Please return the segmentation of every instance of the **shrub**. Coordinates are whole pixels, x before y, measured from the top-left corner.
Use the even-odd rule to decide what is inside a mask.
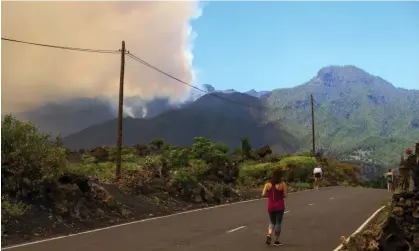
[[[217,142],[218,143],[214,143],[214,149],[220,151],[222,153],[227,154],[229,151],[229,147],[227,145]]]
[[[201,176],[207,174],[208,174],[209,170],[210,170],[209,166],[205,161],[197,159],[193,159],[189,161],[189,166],[188,171],[193,175],[197,176]]]
[[[138,160],[138,162],[137,162],[141,168],[149,170],[154,174],[154,176],[158,175],[161,179],[167,172],[167,170],[163,169],[163,165],[162,158],[160,155],[152,155],[150,156],[146,156]]]
[[[254,186],[258,186],[262,184],[268,180],[272,172],[275,168],[279,168],[280,167],[276,164],[272,163],[263,163],[249,162],[245,162],[240,166],[239,171],[239,180],[242,184],[247,185]]]
[[[338,184],[342,182],[342,181],[346,181],[351,184],[356,184],[359,182],[358,177],[359,166],[351,164],[339,162],[335,160],[323,158],[321,161],[322,161],[323,170],[324,174],[324,178],[326,179],[333,184]]]
[[[161,158],[159,155],[153,155],[149,156],[141,157],[129,153],[121,156],[123,160],[122,165],[122,171],[126,171],[146,169],[155,175],[159,175],[161,177],[163,174]],[[70,165],[70,169],[76,173],[83,174],[96,177],[100,180],[105,182],[110,181],[114,179],[115,175],[116,168],[115,163],[111,162],[102,162],[98,163],[93,161],[86,161],[82,164]],[[86,157],[87,160],[91,159],[91,157]]]
[[[2,213],[1,211],[2,217],[17,217],[22,216],[29,208],[30,210],[30,205],[27,205],[23,203],[19,202],[14,203],[6,200],[2,200],[1,205]]]
[[[140,158],[140,157],[135,154],[131,153],[127,153],[129,154],[125,154],[121,155],[122,161],[123,162],[138,162]]]
[[[165,166],[169,169],[178,169],[184,167],[186,167],[189,163],[190,156],[189,151],[188,149],[178,149],[174,148],[167,151],[163,153],[163,160],[162,160]]]
[[[268,155],[264,156],[264,160],[268,162],[279,162],[281,160],[281,156],[276,154],[266,154]]]
[[[158,138],[153,139],[150,143],[150,145],[154,147],[156,149],[161,149],[164,145],[165,144],[163,140],[164,139]]]
[[[38,131],[34,124],[28,121],[20,121],[8,114],[2,121],[2,160],[6,160],[9,164],[7,168],[12,175],[11,179],[2,182],[9,183],[8,189],[14,190],[17,192],[22,189],[24,179],[26,188],[33,192],[37,192],[40,183],[46,179],[51,179],[56,177],[63,172],[66,165],[66,150],[54,142],[49,141],[49,135],[40,133]]]
[[[310,180],[312,176],[312,172],[313,168],[317,165],[315,158],[311,157],[301,156],[294,156],[290,157],[281,158],[280,165],[282,169],[286,170],[285,175],[285,179],[290,182],[306,182]]]
[[[197,177],[192,174],[187,172],[188,171],[182,170],[178,170],[174,172],[173,176],[173,180],[183,188],[189,189],[193,189],[194,188],[199,187],[199,184],[196,178]]]
[[[191,149],[191,153],[190,155],[191,159],[203,159],[206,163],[210,165],[211,170],[215,175],[221,167],[231,164],[231,160],[227,154],[227,149],[220,144],[219,143],[215,143],[203,137],[195,137]]]
[[[96,158],[95,157],[88,154],[83,154],[82,159],[83,164],[91,164],[96,163],[98,162]]]

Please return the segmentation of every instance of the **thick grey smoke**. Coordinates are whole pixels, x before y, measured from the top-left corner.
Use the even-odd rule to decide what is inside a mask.
[[[187,82],[193,81],[192,56],[191,52],[194,35],[190,24],[191,20],[200,16],[201,10],[198,2],[187,1],[183,2],[6,2],[2,1],[2,37],[47,44],[97,49],[113,49],[118,50],[121,46],[121,41],[125,40],[127,49],[132,53]],[[2,40],[2,112],[18,112],[36,107],[45,103],[67,100],[76,97],[89,97],[104,96],[114,99],[118,94],[120,63],[120,55],[67,51],[13,43]],[[176,82],[134,61],[127,58],[125,72],[125,96],[139,96],[146,100],[158,96],[169,96],[173,102],[182,100],[189,91],[189,87]]]

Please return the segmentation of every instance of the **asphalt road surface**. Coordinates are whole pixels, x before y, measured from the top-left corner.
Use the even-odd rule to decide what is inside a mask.
[[[338,247],[340,235],[349,236],[367,219],[390,198],[390,194],[385,190],[360,188],[330,187],[320,189],[291,194],[286,201],[286,212],[283,223],[282,234],[283,246],[279,247],[266,246],[265,240],[268,223],[268,217],[266,209],[266,200],[260,200],[236,204],[161,218],[103,230],[7,249],[15,251],[156,251],[254,251],[275,249],[294,251],[328,251]]]

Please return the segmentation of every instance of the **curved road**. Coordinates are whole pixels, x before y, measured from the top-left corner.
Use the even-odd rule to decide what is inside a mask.
[[[171,250],[182,251],[251,251],[268,250],[273,247],[268,247],[264,244],[268,221],[266,210],[266,199],[253,201],[180,214],[87,233],[28,245],[2,248],[2,250],[25,251],[90,251],[94,250],[107,251],[167,251]],[[349,236],[368,218],[392,196],[386,190],[376,189],[336,187],[329,187],[320,189],[290,194],[286,202],[287,207],[282,230],[282,240],[284,245],[279,249],[293,251],[327,251],[332,250],[340,244],[339,239],[341,235]]]

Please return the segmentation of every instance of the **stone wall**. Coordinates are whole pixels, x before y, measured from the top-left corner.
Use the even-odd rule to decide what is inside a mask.
[[[388,219],[383,226],[380,234],[377,238],[379,250],[386,251],[419,251],[419,192],[404,191],[406,192],[400,192],[393,195],[392,203]]]
[[[380,234],[377,239],[379,244],[379,250],[388,251],[409,251],[419,251],[419,161],[419,141],[415,148],[415,154],[411,154],[402,160],[400,167],[406,168],[409,172],[408,174],[410,183],[408,187],[401,187],[401,189],[393,195],[388,218],[383,226]]]
[[[408,156],[402,156],[400,163],[400,172],[406,175],[400,175],[397,189],[393,196],[389,206],[380,222],[369,226],[353,238],[348,242],[342,241],[344,246],[342,250],[359,251],[419,251],[419,141],[415,148],[415,153]]]

